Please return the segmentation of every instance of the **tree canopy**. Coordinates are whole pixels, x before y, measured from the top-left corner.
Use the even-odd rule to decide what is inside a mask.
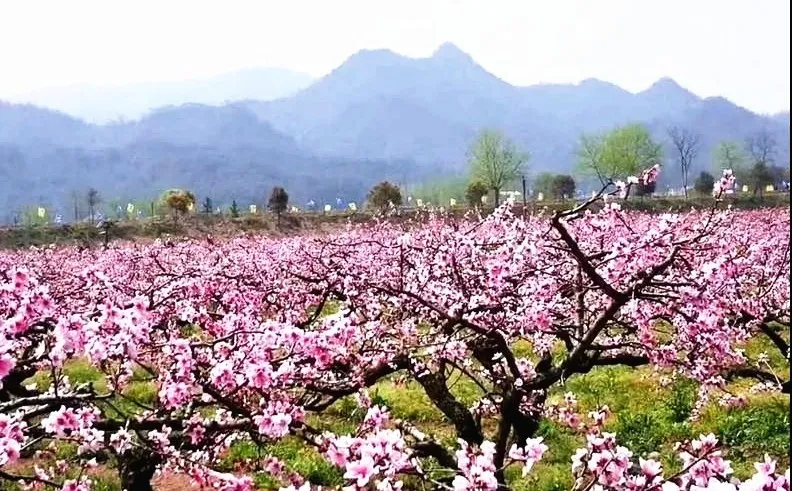
[[[694,184],[694,189],[698,194],[703,195],[707,195],[713,191],[715,180],[714,176],[706,171],[702,171],[697,178]]]
[[[470,206],[475,207],[481,204],[482,197],[486,195],[488,191],[488,187],[482,182],[478,180],[472,180],[468,185],[465,192],[465,196],[467,201]]]
[[[738,176],[746,171],[746,165],[748,158],[739,143],[731,141],[721,141],[715,148],[713,152],[713,164],[718,176],[722,170],[728,169],[732,169]]]
[[[497,131],[486,130],[481,133],[469,151],[469,159],[473,177],[481,182],[495,193],[495,205],[499,205],[499,192],[507,185],[515,181],[526,170],[525,166],[529,157],[527,153],[520,152],[513,143]]]
[[[605,135],[595,136],[582,135],[577,150],[579,168],[584,174],[596,176],[603,185],[610,181],[624,180],[629,176],[636,176],[643,170],[661,161],[663,156],[662,147],[653,140],[647,128],[641,124],[629,124],[616,128]]]
[[[573,197],[576,189],[576,184],[574,178],[569,175],[558,174],[553,177],[551,185],[551,194],[555,199],[560,200],[568,199]]]
[[[387,181],[382,181],[373,187],[368,194],[367,199],[369,206],[382,212],[386,211],[391,206],[402,206],[402,195],[400,189],[395,185]]]
[[[169,189],[163,193],[160,200],[163,205],[169,210],[174,213],[184,214],[193,209],[196,199],[193,193],[189,191],[180,189]]]

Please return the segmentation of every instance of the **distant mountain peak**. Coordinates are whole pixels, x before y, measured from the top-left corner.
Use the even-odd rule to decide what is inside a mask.
[[[670,77],[662,77],[656,81],[647,89],[639,93],[642,94],[659,95],[665,97],[672,96],[683,97],[690,99],[698,99],[698,97],[690,91],[682,86]]]
[[[473,60],[469,54],[463,51],[453,43],[449,42],[444,42],[436,49],[432,55],[431,59],[454,61],[460,61],[469,62]]]
[[[691,107],[701,102],[701,98],[687,89],[683,87],[670,77],[662,77],[656,81],[647,89],[636,94],[640,100],[658,107],[665,107],[666,110],[677,110],[680,108]]]
[[[587,91],[597,91],[595,92],[602,95],[607,94],[614,97],[622,97],[630,95],[626,90],[612,83],[595,78],[588,78],[581,81],[577,84],[577,87],[583,88]]]
[[[681,86],[676,81],[669,77],[662,77],[654,82],[650,88],[650,89],[655,88],[662,88],[669,89],[671,88],[675,89],[679,89],[686,90]]]
[[[353,62],[357,61],[362,62],[366,62],[374,60],[393,59],[400,59],[404,57],[389,49],[380,48],[376,49],[362,49],[352,54],[347,60],[349,62]]]
[[[579,85],[612,85],[609,83],[596,78],[591,78],[591,77],[583,80],[579,82]]]

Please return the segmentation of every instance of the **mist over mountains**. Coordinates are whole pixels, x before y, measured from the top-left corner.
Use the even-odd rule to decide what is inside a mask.
[[[516,87],[489,73],[453,44],[443,44],[430,58],[410,58],[385,50],[364,50],[354,54],[332,72],[299,90],[300,78],[274,77],[269,84],[224,81],[202,86],[202,82],[173,85],[152,98],[172,105],[153,110],[134,121],[93,124],[68,114],[25,104],[0,103],[0,220],[7,220],[27,205],[47,205],[70,216],[72,192],[82,193],[92,185],[108,200],[151,199],[169,187],[186,187],[218,204],[264,202],[271,186],[284,185],[298,206],[311,198],[317,202],[360,201],[373,183],[385,178],[404,184],[466,172],[466,150],[482,127],[500,129],[531,155],[530,172],[568,172],[575,164],[575,147],[582,132],[605,131],[618,124],[644,122],[659,141],[667,142],[666,129],[673,124],[700,132],[702,147],[691,173],[711,168],[710,150],[721,140],[741,141],[760,131],[767,131],[777,140],[776,164],[789,165],[789,112],[763,117],[720,97],[701,98],[666,77],[640,93],[631,93],[603,80],[589,79],[576,84],[552,84]],[[105,113],[131,111],[135,101],[74,97],[71,113],[86,115],[100,105]],[[663,183],[677,185],[679,177],[668,147]],[[292,95],[264,101],[275,88],[297,87]],[[181,106],[173,94],[194,99]]]
[[[38,106],[59,111],[92,123],[105,123],[139,119],[153,110],[161,107],[194,103],[219,106],[234,101],[246,99],[269,100],[290,96],[311,84],[315,80],[309,75],[284,69],[260,67],[235,71],[210,77],[184,81],[151,82],[117,86],[103,86],[77,85],[40,89],[15,97],[14,101]]]

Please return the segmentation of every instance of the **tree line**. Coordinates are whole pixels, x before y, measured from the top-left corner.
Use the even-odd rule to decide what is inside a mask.
[[[648,130],[643,124],[627,124],[602,134],[583,134],[576,149],[577,165],[573,171],[582,179],[596,182],[600,185],[626,180],[656,166],[658,170],[663,163],[669,160],[674,163],[665,175],[676,175],[681,185],[684,198],[688,198],[691,187],[691,170],[700,156],[702,145],[701,135],[692,129],[676,126],[668,127],[666,144],[671,154],[666,156],[663,143],[654,140]],[[777,153],[777,142],[767,131],[761,131],[741,142],[725,141],[719,143],[712,153],[711,172],[703,171],[693,181],[692,191],[700,195],[710,195],[717,178],[724,170],[731,169],[740,183],[754,195],[762,195],[768,185],[778,186],[789,183],[789,165],[782,167],[775,160]],[[476,206],[490,194],[494,194],[495,205],[499,204],[501,191],[522,181],[524,189],[528,173],[529,153],[519,149],[499,132],[485,129],[479,136],[469,151],[470,174],[464,196],[469,205]],[[544,197],[558,201],[574,198],[579,185],[573,174],[541,172],[530,181],[534,197]],[[636,196],[655,194],[657,180],[635,183],[634,192]]]
[[[601,134],[583,134],[576,149],[577,165],[573,171],[579,178],[602,184],[625,180],[667,160],[673,161],[672,174],[677,173],[685,198],[689,195],[691,177],[690,172],[701,153],[702,141],[700,134],[688,128],[674,126],[667,129],[667,146],[672,152],[665,160],[663,144],[654,140],[646,126],[637,123],[624,125]],[[501,133],[491,129],[484,129],[468,150],[469,174],[465,188],[461,192],[467,205],[474,207],[486,202],[491,194],[495,205],[499,205],[502,191],[522,182],[522,192],[527,193],[530,153],[519,148]],[[754,195],[762,195],[767,185],[789,184],[789,165],[781,166],[776,163],[777,143],[769,132],[761,131],[741,142],[722,141],[712,150],[712,172],[702,171],[694,178],[692,190],[699,195],[710,194],[722,170],[731,169],[741,185]],[[531,191],[534,196],[560,201],[576,198],[579,183],[572,174],[543,172],[531,178]],[[161,214],[181,215],[194,211],[197,205],[195,195],[188,190],[170,189],[148,205],[147,214],[153,216]],[[378,183],[368,192],[365,205],[370,211],[383,212],[405,204],[403,189],[387,180]],[[83,197],[73,194],[74,220],[79,221],[86,215],[80,211],[83,205],[87,208],[87,218],[90,223],[97,223],[98,210],[103,201],[98,189],[90,188]],[[267,200],[266,208],[276,215],[279,223],[283,214],[289,209],[289,194],[282,186],[274,186]],[[649,183],[638,183],[635,187],[635,195],[650,195],[655,192],[656,180]],[[204,197],[200,212],[209,215],[218,211],[210,197]],[[27,213],[26,222],[35,223],[50,221],[38,210]],[[234,199],[226,211],[234,218],[241,214],[239,204]],[[129,208],[125,214],[121,203],[115,203],[118,219],[133,213]],[[137,213],[141,215],[143,206],[137,206]]]

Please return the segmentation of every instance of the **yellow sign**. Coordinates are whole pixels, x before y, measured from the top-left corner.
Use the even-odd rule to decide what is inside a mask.
[[[773,192],[774,190],[774,186],[772,185],[767,185],[766,188],[766,192]]]
[[[450,206],[452,207],[456,206],[456,200],[452,198],[449,201]]]
[[[132,214],[134,211],[134,206],[132,203],[128,203],[127,208],[127,212],[128,214]]]
[[[745,193],[749,192],[749,187],[747,185],[743,185],[742,190],[742,192],[746,192]]]
[[[46,212],[45,208],[41,207],[38,207],[37,213],[39,218],[44,218],[46,213]]]
[[[251,204],[253,205],[250,205],[249,210],[251,214],[256,214],[257,210],[257,206],[255,204]]]
[[[416,205],[419,207],[421,207],[423,206],[423,202],[422,199],[417,199],[416,201]]]

